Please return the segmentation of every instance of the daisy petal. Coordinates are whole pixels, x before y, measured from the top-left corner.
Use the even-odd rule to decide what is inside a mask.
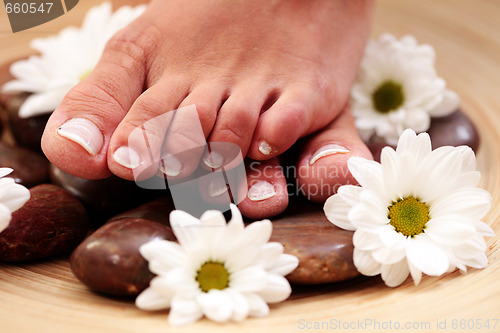
[[[360,250],[366,251],[370,251],[378,248],[383,246],[378,233],[373,233],[369,232],[364,229],[359,229],[354,232],[353,239],[353,245]]]
[[[201,310],[205,316],[211,320],[218,322],[224,322],[228,321],[231,317],[233,313],[234,305],[230,297],[223,291],[215,289],[211,289],[208,293],[200,293],[196,299],[198,303],[201,307]]]
[[[363,251],[356,248],[354,249],[353,258],[354,264],[357,270],[362,274],[368,276],[373,276],[381,273],[381,264],[376,261],[373,258],[370,251]]]
[[[402,260],[406,256],[406,252],[404,247],[400,248],[391,248],[384,246],[379,248],[372,251],[372,255],[374,260],[384,265],[384,264],[388,265],[392,265]]]
[[[161,295],[151,288],[147,288],[136,298],[135,303],[137,307],[143,310],[148,310],[153,311],[170,308],[170,299],[165,297]]]
[[[382,265],[381,276],[386,285],[390,287],[394,287],[398,286],[404,282],[407,278],[409,274],[408,264],[406,260],[402,260],[399,262],[394,264]]]
[[[491,227],[485,223],[480,221],[476,221],[475,224],[476,229],[482,236],[487,237],[494,237],[495,235],[495,233]]]
[[[170,325],[175,326],[182,326],[193,323],[200,319],[203,315],[200,305],[193,299],[186,299],[177,297],[172,300],[171,308],[168,319]]]
[[[462,188],[456,192],[439,199],[431,206],[431,216],[438,215],[454,214],[462,216],[464,218],[471,220],[479,220],[483,218],[491,208],[492,197],[487,191],[477,188]]]
[[[0,178],[1,178],[13,172],[13,169],[11,168],[6,167],[2,167],[1,169],[0,167]]]
[[[424,235],[419,235],[409,240],[406,252],[408,262],[413,265],[419,270],[428,275],[435,276],[439,276],[445,273],[449,266],[449,262],[447,256],[440,248],[435,245]]]
[[[170,223],[172,227],[174,233],[177,239],[182,246],[188,249],[198,246],[201,240],[199,235],[200,231],[200,224],[199,220],[187,213],[179,210],[175,210],[170,213]]]
[[[231,315],[231,320],[239,322],[247,318],[250,311],[250,307],[247,298],[242,294],[229,289],[224,292],[231,298],[234,307],[232,317]]]
[[[353,207],[339,194],[335,194],[327,199],[324,206],[324,211],[326,216],[329,221],[338,227],[347,230],[357,230],[351,223],[348,217],[349,210]]]
[[[448,115],[457,110],[460,100],[459,96],[453,91],[447,89],[444,92],[442,101],[431,110],[430,110],[429,114],[434,117],[443,117]]]
[[[239,292],[255,292],[260,290],[265,287],[266,283],[266,272],[261,268],[257,266],[253,266],[242,269],[232,274],[230,278],[230,287],[235,290]]]
[[[262,289],[257,293],[262,299],[268,303],[275,303],[282,302],[290,296],[292,290],[290,285],[288,281],[282,276],[275,274],[268,274],[266,279],[266,283],[263,289]]]
[[[265,316],[269,314],[269,307],[267,304],[259,295],[251,293],[245,293],[244,295],[249,305],[249,315],[255,317],[261,317]]]
[[[408,266],[410,273],[415,285],[418,286],[421,281],[422,276],[422,272],[415,267],[415,266],[408,262]]]
[[[462,216],[444,216],[431,219],[427,222],[425,232],[426,235],[435,242],[441,244],[449,246],[456,246],[466,242],[470,235],[476,231],[474,225],[464,222]]]

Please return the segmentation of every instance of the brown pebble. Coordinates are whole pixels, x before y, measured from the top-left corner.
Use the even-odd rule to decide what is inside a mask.
[[[24,206],[12,213],[12,218],[9,225],[0,235],[0,260],[4,261],[17,262],[45,258],[73,250],[84,238],[88,231],[89,221],[85,210],[82,204],[66,190],[51,184],[42,184],[30,189],[31,196]]]
[[[353,249],[352,238],[353,232],[340,229],[328,221],[323,212],[322,205],[309,203],[304,199],[296,199],[300,202],[293,202],[283,216],[274,220],[271,241],[282,242],[286,253],[294,255],[299,259],[299,266],[286,277],[292,284],[317,284],[335,282],[349,279],[360,275],[353,263]]]
[[[8,167],[13,169],[14,171],[7,176],[13,178],[14,178],[16,182],[21,184],[29,188],[47,182],[49,174],[49,161],[42,155],[25,148],[7,145],[6,143],[0,142],[0,167]]]
[[[175,238],[170,228],[155,222],[142,219],[128,218],[123,218],[107,224],[100,228],[79,245],[73,253],[70,260],[71,269],[77,278],[94,291],[120,296],[135,296],[149,286],[149,282],[155,276],[149,271],[147,261],[140,255],[139,250],[140,246],[154,239],[161,239],[174,240]]]
[[[169,219],[169,215],[171,211],[175,209],[173,201],[170,197],[163,197],[137,207],[126,211],[119,214],[109,219],[106,223],[110,223],[123,218],[131,218],[144,219],[156,222],[162,224],[166,226],[170,226]]]

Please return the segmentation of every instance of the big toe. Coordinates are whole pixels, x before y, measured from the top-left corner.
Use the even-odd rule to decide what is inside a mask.
[[[59,106],[53,113],[47,123],[41,142],[43,151],[49,160],[63,170],[69,173],[83,178],[94,179],[103,178],[110,175],[107,165],[107,148],[113,132],[124,117],[135,100],[142,92],[145,78],[144,49],[139,45],[147,45],[147,35],[140,35],[127,28],[124,33],[119,33],[109,41],[96,68],[67,94]],[[134,44],[129,42],[135,40]]]
[[[373,159],[372,155],[359,136],[354,125],[353,119],[347,107],[333,122],[319,132],[313,135],[304,146],[297,162],[297,166],[298,170],[297,175],[300,187],[306,197],[310,200],[318,202],[322,202],[335,193],[340,186],[348,184],[358,184],[349,171],[347,163],[348,159],[354,156],[359,156],[369,159]]]

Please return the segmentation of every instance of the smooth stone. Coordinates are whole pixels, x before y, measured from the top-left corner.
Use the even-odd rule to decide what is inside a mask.
[[[149,270],[148,263],[139,253],[140,246],[152,240],[157,239],[176,240],[170,228],[155,222],[142,219],[128,218],[123,218],[114,222],[102,226],[77,247],[70,258],[70,267],[76,277],[83,283],[95,291],[118,296],[135,296],[148,287],[151,280],[154,276]]]
[[[309,202],[303,198],[294,198],[285,212],[272,220],[273,226],[271,241],[278,241],[284,245],[285,253],[297,256],[300,261],[298,268],[286,277],[291,283],[300,284],[316,284],[340,281],[352,278],[359,274],[353,264],[352,258],[353,254],[352,232],[339,229],[328,221],[323,212],[322,205]],[[111,218],[108,223],[125,218],[146,218],[165,225],[169,225],[168,218],[170,211],[174,209],[172,202],[167,198],[162,198],[123,213]]]
[[[24,103],[29,94],[25,93],[21,93],[17,94],[3,96],[4,107],[8,115],[8,121],[10,130],[14,139],[18,145],[37,151],[41,151],[41,138],[46,124],[50,116],[50,113],[26,118],[20,118],[18,114],[20,106]]]
[[[318,284],[336,282],[353,278],[359,275],[353,263],[353,249],[352,238],[353,232],[340,229],[328,221],[324,214],[322,205],[308,202],[303,197],[290,202],[289,207],[282,216],[272,220],[273,228],[271,240],[282,243],[286,253],[294,255],[299,259],[299,266],[286,277],[292,284]]]
[[[91,180],[81,178],[68,174],[52,164],[50,166],[50,178],[53,183],[68,190],[84,204],[88,211],[93,225],[99,225],[110,217],[131,207],[135,207],[156,197],[162,194],[162,191],[148,190],[139,187],[132,181],[128,181],[117,177],[113,175],[105,179]]]
[[[68,252],[74,249],[86,236],[89,226],[88,216],[82,204],[66,190],[51,184],[42,184],[30,189],[31,196],[24,206],[12,213],[12,218],[9,225],[0,235],[0,260],[4,261],[17,262],[39,259],[48,257]]]
[[[110,218],[106,223],[110,223],[124,218],[132,218],[149,220],[170,227],[169,219],[169,215],[171,211],[175,209],[175,207],[171,197],[163,197],[155,200],[132,209],[128,210]]]
[[[36,153],[31,150],[21,147],[11,146],[0,141],[0,166],[12,168],[14,170],[8,177],[14,178],[16,182],[21,184],[28,188],[44,183],[46,183],[49,177],[49,162],[43,155]]]
[[[473,151],[477,152],[480,144],[480,138],[477,129],[472,121],[459,109],[446,117],[432,118],[429,130],[427,131],[431,138],[433,149],[443,146],[455,146],[468,145]],[[389,145],[381,137],[374,137],[367,145],[374,157],[375,161],[380,161],[380,157],[381,151],[385,146],[389,146],[395,149],[395,146]]]

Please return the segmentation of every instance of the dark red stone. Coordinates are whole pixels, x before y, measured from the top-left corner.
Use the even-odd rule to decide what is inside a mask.
[[[13,213],[9,226],[0,234],[0,260],[4,261],[17,262],[45,258],[73,250],[84,238],[88,231],[89,221],[85,210],[82,204],[66,190],[51,184],[42,184],[30,189],[31,197],[25,205]]]
[[[88,180],[71,175],[51,164],[50,167],[50,178],[53,183],[66,189],[81,201],[87,209],[91,217],[92,224],[96,225],[100,224],[113,215],[141,204],[148,201],[162,193],[162,191],[148,190],[138,187],[135,182],[129,181],[113,176],[105,179],[93,180]]]
[[[459,109],[446,117],[432,118],[430,127],[428,131],[431,138],[433,149],[443,146],[457,146],[466,145],[476,152],[479,149],[480,139],[477,129],[471,120],[467,117],[468,116]],[[390,146],[381,138],[375,136],[367,145],[374,157],[375,161],[380,161],[381,150],[386,146]],[[392,146],[395,150],[395,146]]]
[[[39,184],[46,183],[49,177],[49,161],[42,155],[25,148],[8,145],[0,141],[0,166],[12,168],[14,170],[8,177],[14,178],[16,182],[21,184],[29,188]]]
[[[169,215],[171,211],[175,209],[172,199],[169,197],[163,197],[155,200],[119,214],[109,219],[107,223],[110,223],[120,219],[127,218],[131,218],[144,219],[156,222],[162,224],[166,226],[170,226],[169,219]]]
[[[94,291],[121,296],[136,296],[149,286],[149,282],[155,276],[148,270],[148,263],[139,253],[140,246],[154,239],[176,240],[170,228],[155,222],[142,219],[128,218],[123,218],[107,224],[100,228],[79,245],[71,256],[70,263],[72,271],[78,279]]]
[[[328,221],[325,216],[321,204],[315,204],[308,202],[304,199],[296,199],[282,216],[273,220],[273,229],[271,240],[282,243],[286,253],[294,255],[299,259],[299,266],[286,277],[293,284],[317,284],[335,282],[349,279],[360,275],[353,263],[353,255],[352,232],[340,229]]]

